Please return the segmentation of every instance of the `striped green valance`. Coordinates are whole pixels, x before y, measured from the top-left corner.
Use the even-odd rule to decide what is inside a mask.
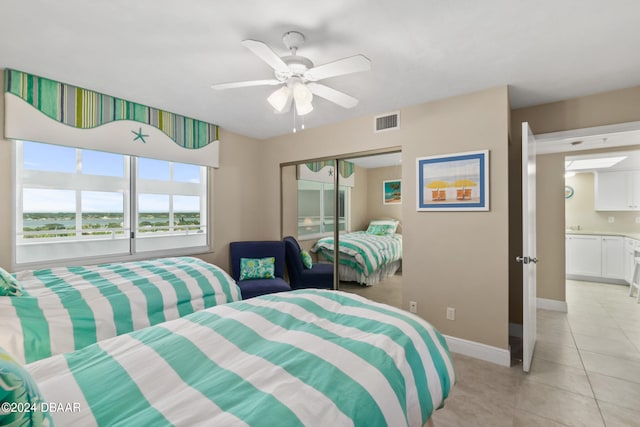
[[[130,120],[153,126],[161,131],[181,147],[192,149],[202,148],[218,139],[218,126],[208,123],[92,91],[14,70],[6,69],[4,79],[6,92],[16,95],[52,119],[69,126],[81,129],[89,129],[120,120]]]
[[[297,179],[307,181],[327,183],[333,183],[335,175],[335,162],[332,160],[325,160],[327,161],[311,162],[298,165],[297,170]],[[353,187],[355,184],[355,167],[353,163],[340,160],[338,168],[339,178],[339,182],[341,186]]]
[[[342,177],[347,178],[351,176],[355,172],[355,167],[353,163],[346,161],[339,161],[338,171]],[[306,165],[311,171],[316,172],[327,166],[334,166],[334,160],[328,160],[324,161],[306,163]]]

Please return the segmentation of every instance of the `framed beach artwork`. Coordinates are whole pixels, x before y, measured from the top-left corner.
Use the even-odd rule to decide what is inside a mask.
[[[417,158],[417,211],[489,211],[489,150],[478,151]]]
[[[384,180],[383,183],[383,204],[401,204],[402,199],[401,186],[401,180]]]

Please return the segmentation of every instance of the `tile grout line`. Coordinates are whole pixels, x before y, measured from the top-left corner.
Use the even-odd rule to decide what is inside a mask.
[[[581,365],[586,377],[599,413],[604,427],[608,426],[607,425],[603,413],[598,400],[596,396],[595,391],[592,384],[591,379],[587,370],[580,350],[575,339],[574,332],[569,318],[567,318],[567,322],[569,326],[569,330],[571,335],[572,340],[575,346]]]

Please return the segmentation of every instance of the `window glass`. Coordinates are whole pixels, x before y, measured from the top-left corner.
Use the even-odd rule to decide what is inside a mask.
[[[114,233],[119,234],[124,234],[124,194],[115,192],[103,192],[83,191],[81,195],[82,219],[82,230],[93,230],[90,234],[95,235],[110,234]]]
[[[196,230],[200,229],[199,224],[200,226],[200,197],[196,196],[174,196],[174,203],[173,207],[174,211],[174,224],[178,230],[188,229],[189,230]]]
[[[18,230],[15,235],[15,258],[18,265],[33,263],[42,266],[51,261],[92,257],[92,262],[97,262],[96,258],[117,256],[124,260],[136,253],[154,253],[154,257],[189,254],[194,249],[206,248],[210,245],[206,217],[208,204],[207,180],[200,177],[207,175],[207,168],[203,167],[88,150],[53,146],[46,144],[17,141],[16,156],[14,160],[17,194],[15,208]],[[128,175],[137,163],[138,176]]]
[[[175,181],[183,182],[200,183],[200,173],[201,167],[196,165],[183,164],[179,163],[174,163],[173,177]]]
[[[68,190],[34,189],[24,189],[22,193],[22,199],[23,203],[22,210],[23,228],[24,238],[50,238],[70,236],[76,233],[66,233],[65,230],[76,230],[76,225],[75,192]]]
[[[82,174],[89,174],[106,176],[123,177],[125,169],[125,160],[128,156],[96,151],[86,150],[82,150]]]
[[[168,181],[170,178],[170,162],[166,161],[152,159],[142,158],[138,158],[138,176],[140,179],[159,180]]]
[[[140,232],[154,232],[169,231],[169,195],[149,194],[140,194],[138,198],[138,226]]]
[[[76,173],[76,149],[74,148],[31,142],[24,142],[23,147],[23,160],[25,169],[46,171]]]

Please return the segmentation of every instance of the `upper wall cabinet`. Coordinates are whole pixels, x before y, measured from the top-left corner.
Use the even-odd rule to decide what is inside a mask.
[[[604,211],[629,211],[640,210],[640,171],[616,171],[612,172],[597,172],[595,178],[595,210]]]

